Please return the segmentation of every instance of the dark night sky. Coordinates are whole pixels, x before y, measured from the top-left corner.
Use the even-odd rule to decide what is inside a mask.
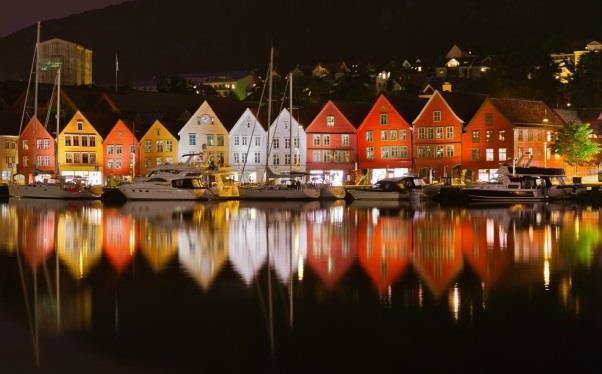
[[[125,0],[16,0],[10,1],[6,0],[11,4],[5,4],[0,12],[0,37],[19,30],[32,24],[39,20],[45,20],[62,17],[88,10],[102,7],[123,2]]]

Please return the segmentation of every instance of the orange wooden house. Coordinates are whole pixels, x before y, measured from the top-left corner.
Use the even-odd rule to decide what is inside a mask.
[[[37,118],[33,117],[24,128],[20,135],[18,145],[18,155],[19,159],[17,171],[25,177],[25,182],[33,182],[35,176],[37,175],[36,179],[41,180],[55,173],[55,139],[51,134]]]

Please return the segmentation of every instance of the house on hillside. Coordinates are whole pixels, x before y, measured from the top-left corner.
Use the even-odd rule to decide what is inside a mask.
[[[247,97],[258,82],[258,78],[253,72],[243,71],[221,71],[223,72],[203,73],[194,73],[180,74],[179,76],[195,85],[204,85],[213,88],[220,96],[225,97],[234,98],[241,101]]]
[[[447,53],[439,66],[435,67],[435,74],[437,78],[449,79],[449,78],[472,79],[477,79],[486,75],[489,71],[491,67],[491,57],[482,57],[474,54],[470,51],[465,51],[456,45],[454,45]]]

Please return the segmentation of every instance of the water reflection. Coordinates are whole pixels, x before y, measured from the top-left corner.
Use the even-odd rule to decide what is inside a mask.
[[[339,297],[338,302],[386,302],[389,307],[413,305],[420,310],[444,306],[447,317],[455,321],[472,320],[477,312],[491,309],[492,297],[507,290],[518,293],[524,292],[532,299],[537,292],[551,294],[566,311],[581,317],[587,310],[595,314],[597,304],[588,300],[575,285],[578,272],[600,267],[601,234],[600,209],[568,205],[541,205],[445,209],[394,204],[381,207],[350,205],[340,202],[323,205],[316,203],[275,204],[228,201],[220,203],[128,203],[120,207],[104,207],[99,203],[90,203],[16,200],[0,204],[0,261],[13,261],[23,274],[19,279],[34,331],[83,331],[94,328],[95,318],[106,318],[102,306],[109,299],[116,305],[112,323],[117,324],[117,290],[123,282],[132,294],[155,291],[150,288],[162,283],[176,294],[185,284],[192,285],[197,298],[209,297],[209,290],[219,289],[223,298],[237,299],[236,286],[259,299],[262,316],[269,315],[270,331],[274,334],[274,313],[286,314],[293,329],[293,312],[316,298],[318,304],[331,295]],[[327,293],[309,292],[317,286]]]

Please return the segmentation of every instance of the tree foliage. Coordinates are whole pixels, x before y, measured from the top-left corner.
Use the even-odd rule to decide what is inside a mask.
[[[572,99],[574,104],[578,107],[598,107],[602,106],[602,53],[596,53],[590,52],[582,56],[575,73],[571,87]]]
[[[600,145],[591,139],[592,130],[589,124],[585,123],[571,122],[565,126],[559,131],[556,139],[551,146],[552,151],[563,156],[568,164],[576,167],[590,162],[600,151]]]

